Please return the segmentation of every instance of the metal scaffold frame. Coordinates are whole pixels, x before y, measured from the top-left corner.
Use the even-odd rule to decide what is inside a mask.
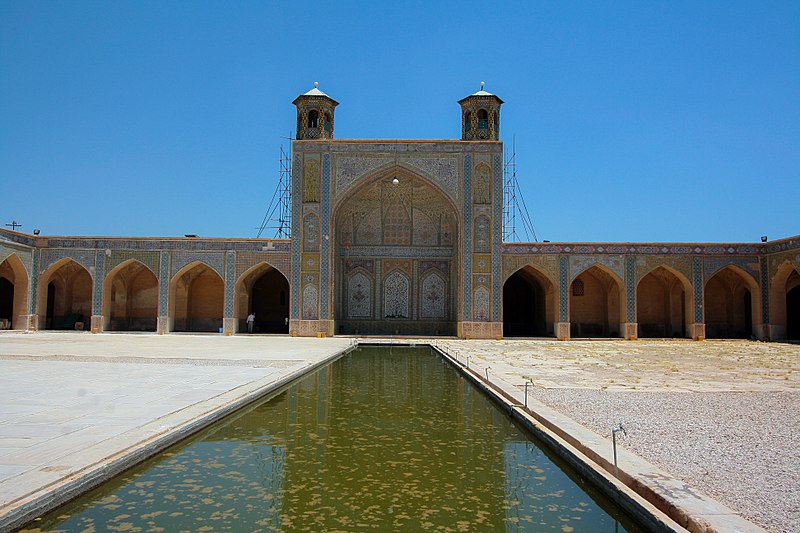
[[[265,230],[273,232],[272,238],[286,239],[291,238],[291,227],[292,171],[291,144],[290,142],[288,153],[281,144],[280,148],[279,167],[279,178],[278,183],[260,226],[256,228],[258,232],[255,238],[260,238]]]
[[[512,142],[512,152],[505,160],[504,164],[503,189],[503,242],[538,242],[536,231],[523,196],[519,188],[517,177],[517,169],[515,143],[515,138]],[[522,226],[518,232],[517,225],[518,220]]]

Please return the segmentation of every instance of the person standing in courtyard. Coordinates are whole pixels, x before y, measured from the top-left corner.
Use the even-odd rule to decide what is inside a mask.
[[[246,321],[247,323],[247,327],[248,333],[253,333],[255,317],[255,313],[251,312],[247,317]]]

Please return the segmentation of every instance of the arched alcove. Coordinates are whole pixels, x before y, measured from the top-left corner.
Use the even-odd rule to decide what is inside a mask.
[[[289,282],[282,273],[267,263],[263,263],[253,267],[242,275],[236,285],[235,317],[237,321],[237,330],[241,332],[247,331],[246,318],[250,312],[255,312],[254,333],[288,333],[289,305]]]
[[[758,288],[754,280],[740,269],[733,266],[727,266],[716,273],[705,283],[704,296],[704,304],[706,331],[706,338],[751,338],[755,332]]]
[[[787,339],[794,340],[800,340],[800,274],[795,270],[789,275],[785,285],[786,328],[786,333]]]
[[[569,313],[572,337],[620,337],[624,320],[624,284],[618,276],[602,265],[595,265],[580,273],[574,280],[570,287],[569,302]]]
[[[503,287],[503,337],[531,337],[552,336],[554,332],[555,304],[555,287],[551,280],[544,274],[532,266],[526,266],[512,274],[506,281]]]
[[[7,321],[2,324],[11,329],[25,329],[27,324],[24,318],[27,314],[29,285],[29,279],[28,274],[22,263],[15,253],[0,263],[0,320]]]
[[[62,259],[48,268],[39,278],[39,329],[62,329],[69,330],[76,329],[89,330],[92,311],[93,280],[87,269],[72,259]]]
[[[109,272],[104,281],[103,300],[103,315],[106,321],[104,328],[108,331],[156,331],[157,325],[159,294],[159,287],[158,280],[152,270],[139,261],[131,259],[119,265]]]
[[[770,333],[771,340],[798,339],[797,308],[792,306],[795,297],[792,292],[800,283],[800,277],[794,265],[789,261],[784,261],[778,268],[771,281],[769,293],[770,303],[770,322],[773,327]]]
[[[335,280],[335,301],[336,333],[446,335],[455,334],[454,300],[456,292],[455,278],[459,269],[455,262],[458,231],[456,209],[450,198],[435,184],[401,165],[382,170],[366,179],[338,204],[334,212]]]
[[[186,266],[174,275],[170,283],[170,314],[173,324],[172,331],[217,332],[222,328],[222,323],[224,307],[224,283],[220,275],[212,268],[202,262],[193,262]]]
[[[666,266],[660,266],[651,271],[640,280],[636,289],[636,302],[638,329],[638,336],[642,338],[650,338],[685,337],[687,333],[687,323],[690,311],[686,303],[692,301],[689,297],[691,288],[689,281]]]

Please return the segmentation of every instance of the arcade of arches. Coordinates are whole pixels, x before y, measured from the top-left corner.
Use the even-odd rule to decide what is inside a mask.
[[[344,243],[340,258],[347,281],[338,285],[337,316],[347,317],[337,322],[342,332],[395,334],[408,324],[430,324],[424,334],[452,333],[454,310],[448,300],[456,289],[452,277],[448,232],[455,230],[448,204],[435,196],[436,191],[422,180],[410,188],[425,200],[418,204],[411,196],[410,211],[400,211],[411,215],[413,232],[399,233],[391,223],[392,201],[384,202],[379,181],[366,195],[353,198],[373,201],[380,214],[371,214],[373,222],[365,227],[354,209],[358,202],[344,204],[338,234]],[[218,332],[224,321],[225,284],[222,277],[206,263],[194,262],[174,275],[169,283],[169,317],[159,317],[159,281],[154,271],[137,260],[128,260],[105,274],[101,298],[104,331],[156,331],[159,318],[169,318],[173,323],[162,331],[197,331]],[[703,314],[707,338],[752,338],[762,320],[761,290],[755,277],[736,266],[729,265],[714,272],[703,285]],[[634,288],[638,337],[688,337],[693,317],[694,290],[690,281],[677,271],[662,265],[644,274]],[[595,265],[577,275],[569,286],[567,316],[573,337],[618,337],[624,322],[625,293],[622,281],[605,267]],[[512,272],[503,285],[504,337],[553,337],[559,314],[559,290],[550,275],[531,264]],[[94,284],[90,270],[72,259],[63,259],[49,266],[37,279],[38,329],[90,329]],[[256,313],[255,333],[288,333],[291,286],[282,272],[263,261],[241,274],[235,284],[234,307],[235,331],[246,331],[246,315]],[[800,339],[800,273],[794,263],[786,262],[776,268],[768,293],[773,339]],[[0,328],[26,329],[30,292],[28,270],[13,253],[0,263]],[[429,242],[433,256],[416,259],[377,259],[368,252],[397,238],[402,242]],[[438,233],[432,239],[431,206],[440,205]]]
[[[689,336],[688,326],[692,323],[693,288],[690,281],[677,271],[662,265],[645,274],[636,286],[636,314],[639,338],[683,338]],[[622,280],[601,265],[595,265],[576,276],[569,288],[568,316],[572,337],[620,337],[625,319],[625,293]],[[754,336],[754,328],[761,321],[758,285],[752,277],[735,266],[728,266],[718,271],[706,281],[704,289],[704,313],[707,338],[750,338]],[[553,337],[558,307],[557,290],[549,277],[529,264],[510,275],[503,286],[504,337]],[[779,271],[771,292],[771,307],[776,324],[786,324],[785,331],[779,331],[779,338],[800,340],[800,273],[787,262]]]

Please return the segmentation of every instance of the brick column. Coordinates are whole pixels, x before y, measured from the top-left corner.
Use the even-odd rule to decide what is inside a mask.
[[[623,338],[626,340],[636,340],[638,337],[638,330],[636,302],[635,256],[629,255],[625,257],[625,282],[626,304],[626,321],[623,325]]]
[[[235,251],[227,251],[225,258],[225,279],[224,298],[223,331],[224,335],[229,336],[236,332],[237,328],[237,321],[234,314],[235,278]]]
[[[169,315],[169,293],[170,265],[171,257],[169,252],[162,251],[160,255],[159,266],[159,314],[157,322],[157,331],[160,335],[172,331],[173,323]]]
[[[569,265],[567,256],[559,256],[559,319],[554,328],[556,336],[559,340],[570,340],[569,305]]]
[[[690,335],[693,340],[705,340],[705,331],[704,314],[703,305],[704,307],[703,261],[701,257],[695,256],[693,259],[693,279],[694,301],[694,322],[690,324],[689,331]]]
[[[104,318],[102,315],[103,289],[103,285],[105,274],[105,266],[106,250],[96,250],[95,255],[95,266],[93,280],[93,296],[92,313],[90,327],[92,333],[99,333],[103,331],[104,327]]]

